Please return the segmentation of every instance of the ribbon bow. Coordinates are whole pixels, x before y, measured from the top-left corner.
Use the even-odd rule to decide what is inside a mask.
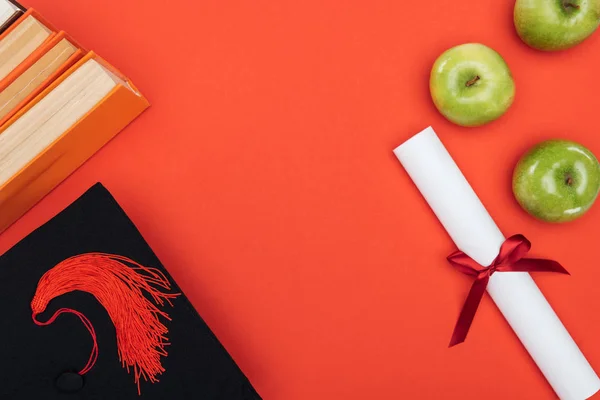
[[[463,273],[476,278],[461,311],[453,333],[449,348],[464,342],[486,289],[490,278],[496,272],[555,272],[569,275],[569,272],[556,261],[544,259],[523,258],[531,248],[531,243],[522,235],[515,235],[505,240],[501,247],[499,254],[489,267],[483,267],[463,252],[459,251],[454,252],[447,258],[451,265]]]

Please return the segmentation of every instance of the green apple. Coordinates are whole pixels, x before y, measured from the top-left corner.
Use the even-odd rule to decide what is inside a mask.
[[[600,188],[600,164],[592,152],[582,145],[571,141],[557,139],[545,141],[536,145],[531,149],[518,161],[513,174],[513,192],[518,202],[528,213],[541,220],[555,223],[571,221],[580,217],[589,210],[597,198]]]
[[[436,108],[449,120],[459,125],[470,127],[483,125],[496,119],[503,115],[512,104],[515,93],[515,85],[509,67],[501,56],[494,50],[482,44],[474,43],[467,43],[449,49],[439,56],[433,65],[430,76],[430,92]]]
[[[596,30],[600,23],[600,0],[517,0],[514,9],[514,21],[517,32],[521,39],[530,46],[537,49],[547,51],[554,51],[568,49],[580,43],[589,37]]]

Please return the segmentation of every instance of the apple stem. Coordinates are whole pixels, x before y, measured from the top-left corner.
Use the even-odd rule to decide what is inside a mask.
[[[470,87],[471,86],[476,82],[481,79],[480,78],[479,76],[476,76],[470,80],[466,82],[466,87]]]

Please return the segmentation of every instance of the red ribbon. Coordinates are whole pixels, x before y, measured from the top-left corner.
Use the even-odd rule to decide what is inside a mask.
[[[524,258],[531,247],[531,243],[522,235],[515,235],[505,240],[501,247],[499,254],[489,267],[483,267],[463,252],[459,251],[454,252],[447,258],[451,265],[463,273],[476,278],[461,311],[450,342],[450,347],[464,342],[486,289],[491,275],[497,272],[555,272],[569,275],[568,271],[557,262],[552,260]]]

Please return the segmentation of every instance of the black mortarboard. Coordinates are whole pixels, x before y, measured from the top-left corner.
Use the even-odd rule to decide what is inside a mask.
[[[133,224],[108,191],[98,183],[58,215],[29,235],[0,258],[0,306],[2,318],[0,334],[0,399],[21,400],[84,399],[89,400],[150,399],[255,400],[260,398],[248,380],[184,295]]]

